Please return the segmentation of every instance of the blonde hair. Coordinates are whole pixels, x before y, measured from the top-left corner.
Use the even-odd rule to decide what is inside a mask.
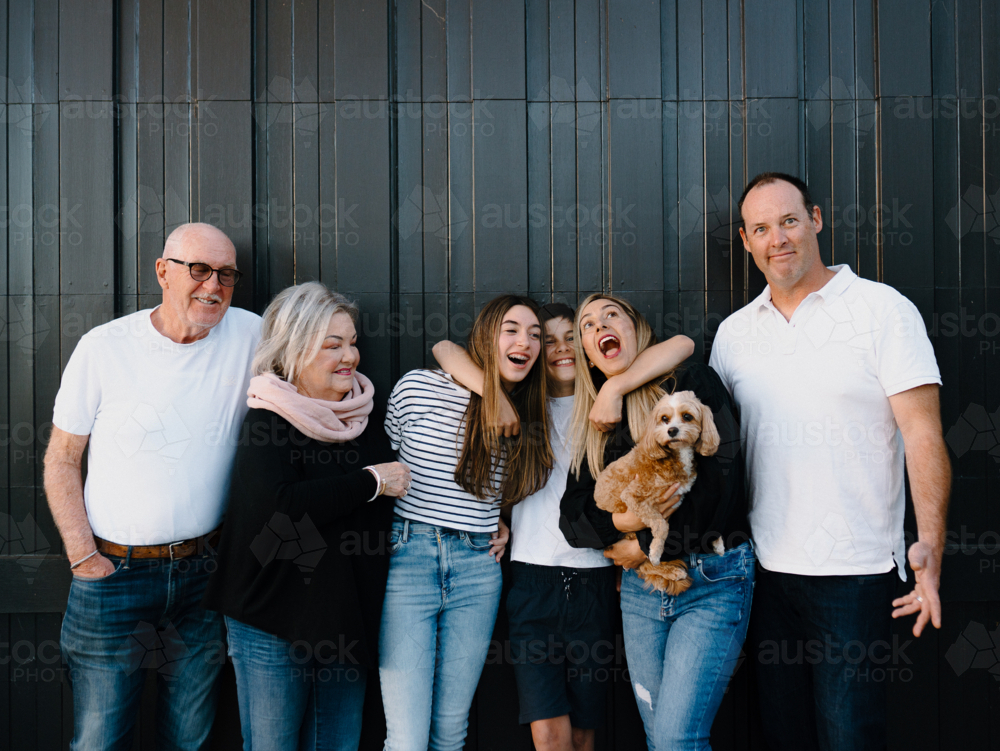
[[[656,336],[646,319],[630,304],[622,299],[600,293],[596,293],[589,296],[578,306],[574,322],[575,378],[575,398],[572,418],[573,432],[573,459],[571,470],[579,478],[580,470],[585,456],[592,476],[596,479],[604,467],[604,450],[611,433],[598,430],[590,421],[589,415],[597,396],[597,391],[587,363],[589,358],[584,350],[580,326],[580,319],[585,308],[596,300],[605,299],[619,306],[635,326],[637,345],[637,355],[656,342]],[[635,444],[640,440],[648,415],[665,392],[653,381],[634,390],[626,395],[625,402],[630,433]]]
[[[338,313],[347,313],[357,325],[358,307],[342,295],[329,289],[320,282],[309,282],[284,289],[269,304],[263,315],[261,337],[251,365],[253,376],[271,372],[291,384],[312,361],[320,350],[332,316]]]

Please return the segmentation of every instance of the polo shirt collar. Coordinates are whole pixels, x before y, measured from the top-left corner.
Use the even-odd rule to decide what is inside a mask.
[[[825,304],[844,293],[857,277],[847,264],[826,267],[835,272],[835,276],[831,279],[820,289],[811,294],[817,295],[823,299]],[[773,304],[770,289],[770,285],[766,285],[761,294],[754,300],[753,307],[754,311],[768,310],[777,311]]]

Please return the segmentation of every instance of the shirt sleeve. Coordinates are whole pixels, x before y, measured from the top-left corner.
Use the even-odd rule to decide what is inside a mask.
[[[389,439],[391,446],[394,451],[398,451],[401,444],[403,428],[402,411],[402,406],[400,396],[400,391],[406,377],[406,375],[397,382],[390,395],[387,406],[384,424],[385,431]]]
[[[727,390],[732,394],[732,384],[726,367],[725,356],[727,345],[728,336],[725,323],[724,321],[720,326],[712,346],[710,355],[709,366],[718,374]]]
[[[560,528],[570,547],[602,549],[617,542],[623,535],[614,525],[612,514],[597,507],[594,497],[596,482],[590,473],[588,464],[585,460],[578,479],[573,471],[569,472],[565,491],[560,502]]]
[[[942,383],[938,365],[920,313],[911,301],[905,299],[894,307],[882,323],[875,342],[875,353],[877,378],[888,397],[922,385]]]
[[[266,510],[266,516],[279,511],[291,519],[299,521],[306,513],[316,525],[321,527],[344,518],[371,499],[378,487],[372,473],[363,469],[356,469],[340,475],[304,480],[292,461],[297,447],[291,440],[279,446],[273,441],[251,440],[239,446],[234,466],[234,482],[241,485],[240,497],[245,499],[245,503],[260,510]],[[280,418],[264,410],[255,410],[249,414],[249,435],[274,435],[274,422]],[[381,458],[377,451],[371,451],[367,441],[364,447],[366,454],[364,461],[375,463]],[[332,452],[336,457],[340,449],[334,448]],[[377,426],[369,425],[368,430],[376,430]]]
[[[77,345],[63,373],[53,409],[53,424],[59,429],[69,433],[82,436],[89,435],[92,431],[101,402],[101,391],[99,359],[94,351],[95,344],[91,337],[84,336]]]

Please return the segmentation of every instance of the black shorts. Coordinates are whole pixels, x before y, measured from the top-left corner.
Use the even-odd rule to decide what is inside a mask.
[[[521,562],[511,562],[512,586],[507,598],[510,633],[510,655],[513,662],[520,706],[519,723],[524,724],[569,714],[572,727],[583,729],[603,727],[607,684],[615,665],[615,635],[613,629],[619,607],[615,583],[615,567],[579,568],[534,565]]]

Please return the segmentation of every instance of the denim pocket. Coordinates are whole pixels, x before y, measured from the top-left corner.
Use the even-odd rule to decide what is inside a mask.
[[[746,578],[746,569],[743,562],[743,555],[732,551],[728,554],[706,556],[699,559],[698,564],[699,571],[707,582],[717,582],[742,579]]]
[[[489,550],[492,537],[490,533],[480,533],[466,532],[464,535],[466,545],[471,549],[475,551],[480,552]]]
[[[123,570],[125,559],[118,557],[115,570],[106,576],[97,578],[79,576],[73,572],[72,581],[80,583],[96,583],[105,582],[117,576],[119,572]],[[114,563],[116,562],[115,558],[107,557]]]
[[[403,546],[402,529],[398,529],[394,527],[390,532],[389,541],[389,554],[394,554],[400,550]]]

